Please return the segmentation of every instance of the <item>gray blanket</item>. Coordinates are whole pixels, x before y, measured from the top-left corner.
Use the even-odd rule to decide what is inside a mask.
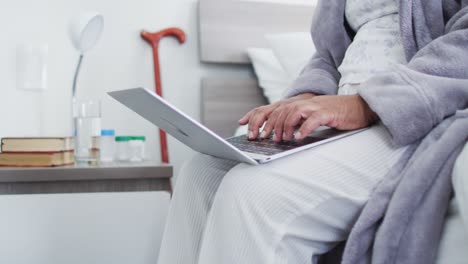
[[[392,71],[375,76],[361,85],[358,91],[361,96],[378,115],[390,134],[395,145],[411,145],[404,156],[378,186],[352,231],[344,253],[342,263],[347,264],[372,263],[425,264],[433,263],[438,244],[444,216],[451,193],[450,176],[454,160],[463,146],[468,134],[468,111],[456,112],[468,107],[468,0],[400,0],[400,29],[408,64],[396,66]],[[336,94],[340,75],[337,70],[354,35],[344,18],[345,0],[319,0],[313,22],[312,35],[317,52],[289,91],[288,96],[309,92],[320,94]]]

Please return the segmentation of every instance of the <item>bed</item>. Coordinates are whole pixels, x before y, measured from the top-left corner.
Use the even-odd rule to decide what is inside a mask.
[[[248,51],[253,48],[262,49],[271,47],[271,43],[265,38],[265,34],[279,34],[291,32],[307,32],[310,26],[314,9],[314,5],[296,4],[288,4],[272,2],[221,0],[199,0],[199,19],[200,49],[201,61],[205,63],[222,64],[234,64],[249,65],[254,62],[251,55]],[[255,107],[268,103],[269,99],[264,87],[260,87],[262,83],[261,76],[257,79],[239,79],[208,78],[202,79],[201,118],[203,123],[218,134],[224,137],[232,136],[238,127],[237,120],[245,113]],[[459,204],[468,207],[468,187],[458,188],[457,201],[453,203],[447,217],[446,225],[436,263],[466,263],[468,255],[462,246],[468,244],[468,239],[466,231],[468,227],[468,220],[461,217]],[[464,165],[468,159],[468,147],[466,147],[458,162],[459,166],[455,169],[454,178],[458,182],[468,182],[468,166]],[[467,208],[461,208],[465,216]],[[460,232],[460,228],[466,230]]]

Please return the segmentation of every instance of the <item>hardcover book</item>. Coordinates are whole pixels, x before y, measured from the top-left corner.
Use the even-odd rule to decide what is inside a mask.
[[[64,151],[62,152],[21,152],[23,153],[15,152],[4,152],[0,153],[0,166],[17,167],[49,167],[71,165],[74,163],[74,151]]]
[[[57,152],[70,151],[74,149],[74,141],[72,137],[39,137],[35,138],[3,138],[1,141],[1,151],[4,152]]]

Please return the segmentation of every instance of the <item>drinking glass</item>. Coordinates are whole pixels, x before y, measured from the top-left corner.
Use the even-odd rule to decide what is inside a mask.
[[[79,100],[75,99],[73,102],[74,124],[75,154],[75,162],[80,163],[97,164],[99,161],[99,144],[101,129],[101,105],[99,100]]]

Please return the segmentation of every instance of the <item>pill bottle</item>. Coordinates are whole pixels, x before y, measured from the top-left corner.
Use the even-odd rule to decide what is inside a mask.
[[[129,143],[131,139],[131,137],[129,136],[116,136],[115,139],[116,148],[115,159],[120,162],[125,162],[130,160],[129,147]]]
[[[110,163],[113,162],[115,154],[115,141],[114,139],[115,135],[115,131],[112,129],[103,129],[102,131],[101,129],[100,148],[100,162],[106,163]]]
[[[116,157],[118,161],[125,162],[140,162],[144,161],[145,157],[145,148],[146,136],[118,136],[114,138],[117,145],[117,150]]]
[[[145,157],[145,147],[146,137],[144,136],[131,136],[130,139],[128,146],[129,144],[129,161],[134,162],[140,162],[144,161]]]

